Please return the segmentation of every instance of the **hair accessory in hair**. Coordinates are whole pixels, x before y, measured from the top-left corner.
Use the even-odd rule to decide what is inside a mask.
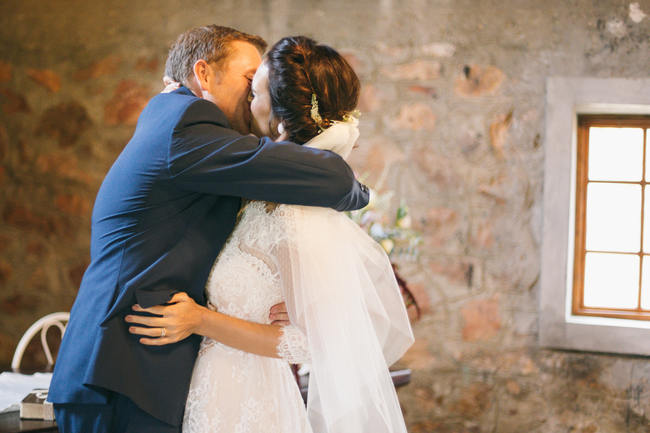
[[[311,117],[318,126],[319,128],[319,133],[324,130],[323,129],[323,120],[320,114],[319,114],[317,97],[315,93],[312,93],[311,104],[311,110],[310,115]]]
[[[346,113],[343,117],[343,121],[346,122],[358,121],[361,116],[361,112],[357,109],[354,110]]]

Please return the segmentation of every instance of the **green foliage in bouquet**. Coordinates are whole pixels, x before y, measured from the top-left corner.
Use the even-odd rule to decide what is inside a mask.
[[[371,188],[369,205],[359,210],[348,212],[348,216],[358,224],[374,239],[382,246],[391,259],[396,258],[415,259],[418,255],[418,248],[421,242],[421,235],[416,231],[412,229],[412,223],[408,208],[403,201],[397,209],[394,218],[390,218],[390,208],[393,192],[378,193]]]

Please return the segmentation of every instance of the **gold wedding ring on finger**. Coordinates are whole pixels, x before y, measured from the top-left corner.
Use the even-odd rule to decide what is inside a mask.
[[[165,337],[166,333],[166,329],[164,328],[165,327],[161,328],[161,333],[160,338],[161,338]]]

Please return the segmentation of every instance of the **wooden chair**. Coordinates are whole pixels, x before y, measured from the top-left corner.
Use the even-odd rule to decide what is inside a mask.
[[[57,312],[46,315],[32,324],[19,341],[12,360],[11,367],[13,371],[19,371],[24,353],[27,347],[34,337],[40,332],[40,336],[42,345],[48,364],[46,368],[49,369],[54,365],[54,360],[46,338],[48,330],[53,326],[57,327],[60,330],[62,339],[64,334],[70,314],[69,312]]]

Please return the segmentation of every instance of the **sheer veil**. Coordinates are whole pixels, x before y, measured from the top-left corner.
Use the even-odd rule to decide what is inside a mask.
[[[284,283],[285,298],[291,321],[306,333],[312,359],[307,410],[314,433],[407,433],[388,367],[403,355],[414,340],[407,314],[390,262],[383,249],[347,216],[331,209],[294,206],[293,216],[288,219],[286,250],[288,256],[289,276]],[[347,158],[358,137],[358,120],[351,116],[346,122],[338,122],[304,145],[331,150]]]

